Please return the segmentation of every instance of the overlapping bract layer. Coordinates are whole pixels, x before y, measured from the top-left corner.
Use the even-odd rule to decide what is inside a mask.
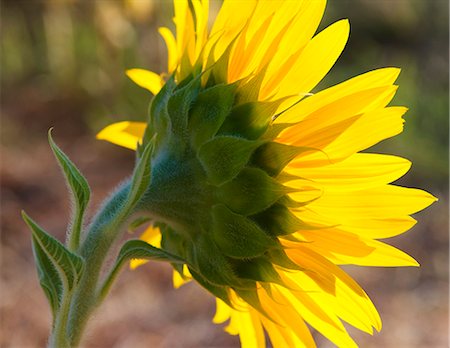
[[[310,91],[330,69],[340,54],[348,38],[349,28],[347,20],[339,21],[313,37],[323,13],[326,1],[225,1],[209,34],[207,30],[208,2],[197,0],[175,0],[176,37],[166,27],[160,30],[169,50],[168,71],[172,77],[165,82],[158,74],[137,69],[127,72],[134,81],[154,94],[149,122],[137,123],[123,122],[106,127],[97,137],[132,149],[156,136],[152,186],[145,208],[151,212],[155,223],[142,238],[185,259],[187,267],[175,266],[174,281],[176,287],[192,277],[219,299],[215,322],[231,321],[226,330],[232,334],[239,334],[244,347],[264,346],[264,329],[275,347],[315,346],[306,322],[340,347],[356,346],[343,325],[344,321],[368,333],[381,328],[381,321],[371,301],[362,289],[336,265],[345,264],[372,266],[414,266],[418,263],[406,254],[378,240],[403,233],[414,225],[415,220],[409,216],[431,204],[436,199],[424,191],[389,185],[408,171],[410,164],[407,160],[392,156],[359,152],[402,131],[404,107],[387,107],[397,89],[393,84],[400,70],[394,68],[374,70],[312,95]]]

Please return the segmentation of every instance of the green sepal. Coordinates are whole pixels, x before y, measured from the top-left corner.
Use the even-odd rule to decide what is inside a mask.
[[[78,282],[84,270],[84,262],[82,258],[68,250],[63,244],[48,234],[40,227],[22,210],[22,217],[31,230],[33,237],[34,237],[33,242],[37,244],[45,254],[59,276],[60,280],[63,285],[63,289],[70,292]],[[55,274],[49,267],[49,262],[39,263],[38,267],[43,267],[48,274]],[[37,257],[36,262],[40,261]]]
[[[189,119],[189,111],[200,90],[201,84],[201,77],[200,75],[192,79],[181,88],[176,88],[168,100],[167,109],[171,122],[171,132],[177,137],[181,139],[185,138],[187,135],[188,117]]]
[[[233,105],[236,88],[236,84],[221,84],[207,89],[199,94],[197,99],[190,112],[189,127],[191,134],[191,145],[197,149],[204,143],[212,138],[218,131],[226,117],[229,113]]]
[[[233,304],[231,302],[228,294],[227,287],[223,286],[219,286],[212,284],[209,282],[203,277],[193,269],[189,266],[188,268],[192,276],[199,284],[213,295],[218,298],[225,302],[228,305],[233,308],[234,308]]]
[[[263,257],[259,257],[254,259],[244,260],[240,260],[236,262],[235,269],[236,272],[240,278],[244,278],[262,282],[271,282],[276,283],[282,285],[284,284],[281,278],[278,273],[275,269],[272,264],[267,258]]]
[[[207,62],[207,66],[210,66],[209,70],[206,75],[207,79],[205,86],[210,87],[224,83],[227,83],[228,79],[228,70],[229,58],[234,45],[235,40],[236,40],[238,36],[237,34],[220,57],[216,61],[214,58],[214,53],[217,42],[213,46]]]
[[[259,95],[262,83],[264,79],[267,70],[267,66],[264,68],[255,75],[250,78],[247,78],[241,81],[237,92],[236,101],[236,105],[238,105],[252,101],[259,100]]]
[[[157,149],[166,140],[170,123],[170,119],[168,114],[167,105],[168,101],[177,85],[176,85],[174,76],[172,75],[166,82],[157,95],[152,100],[149,109],[149,125],[146,130],[142,144],[142,146],[146,146],[147,142],[151,141],[152,137],[157,134],[155,146]]]
[[[61,280],[56,270],[51,261],[42,248],[36,238],[32,235],[32,246],[36,264],[40,284],[49,302],[51,309],[53,318],[55,318],[57,312],[59,308],[63,290]]]
[[[283,170],[286,165],[302,152],[311,151],[310,148],[299,147],[275,142],[268,142],[260,146],[253,154],[250,163],[262,169],[267,172],[271,176],[276,176]]]
[[[151,157],[153,152],[154,146],[154,137],[152,141],[148,142],[136,166],[132,177],[131,184],[126,203],[128,209],[132,209],[136,205],[150,185],[151,179]]]
[[[239,288],[248,288],[249,286],[245,280],[242,280],[237,277],[233,269],[230,261],[209,237],[204,235],[194,242],[191,247],[192,253],[188,259],[190,265],[210,283],[217,286],[231,286]]]
[[[78,247],[81,231],[83,224],[84,214],[90,199],[90,189],[87,181],[74,164],[54,142],[51,133],[52,129],[50,129],[48,133],[48,140],[51,148],[63,172],[73,197],[74,205],[74,210],[72,216],[72,221],[69,226],[70,226],[68,243],[71,250],[74,250]]]
[[[256,284],[254,290],[248,290],[234,289],[237,294],[246,302],[259,312],[270,320],[273,321],[267,313],[263,308],[259,299],[258,294],[256,288]]]
[[[129,240],[122,246],[115,263],[114,266],[107,277],[100,290],[98,295],[100,299],[104,299],[109,291],[110,288],[117,275],[124,264],[132,259],[144,259],[154,261],[168,262],[172,264],[183,264],[187,262],[183,259],[164,250],[153,246],[142,240]]]
[[[257,139],[261,137],[261,135],[265,133],[271,121],[271,118],[273,114],[277,109],[281,102],[278,100],[273,102],[250,102],[239,105],[233,108],[221,127],[218,132],[218,134],[225,135],[239,136],[251,140]]]
[[[214,240],[222,253],[230,257],[240,259],[257,257],[261,255],[266,251],[274,247],[278,247],[275,240],[271,238],[252,221],[241,215],[234,213],[223,204],[218,204],[212,207],[213,223],[213,234]]]
[[[198,158],[207,174],[210,182],[215,185],[219,185],[234,178],[244,167],[248,162],[254,150],[263,143],[256,141],[251,141],[237,137],[229,136],[217,136],[202,145],[198,153]]]
[[[183,264],[187,262],[180,257],[173,254],[165,250],[155,247],[144,241],[136,239],[127,241],[122,247],[116,260],[116,264],[121,264],[132,259],[145,259],[155,261],[159,261]]]
[[[281,248],[277,248],[279,249],[272,249],[267,252],[267,255],[270,261],[274,264],[282,267],[287,269],[298,270],[302,270],[304,269],[299,266],[287,256],[286,252]]]
[[[251,168],[247,167],[242,170],[234,179],[217,188],[216,192],[219,200],[227,205],[234,212],[244,215],[252,215],[267,209],[281,197],[290,191],[268,175],[263,170],[256,168]]]
[[[293,233],[299,230],[304,229],[309,229],[311,226],[305,223],[295,216],[286,206],[282,204],[276,203],[264,211],[252,217],[253,220],[257,222],[259,226],[272,236],[285,236]]]
[[[184,258],[186,254],[187,247],[187,243],[190,242],[189,240],[184,238],[178,233],[176,231],[165,225],[159,225],[161,233],[161,247],[166,250],[170,252],[180,256]]]
[[[270,127],[269,126],[265,133],[262,137],[264,139],[272,140],[278,137],[278,136],[283,130],[292,126],[294,124],[288,123],[272,123]]]

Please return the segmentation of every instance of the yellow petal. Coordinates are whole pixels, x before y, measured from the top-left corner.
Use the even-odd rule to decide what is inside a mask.
[[[339,222],[339,229],[364,237],[374,239],[390,238],[405,232],[415,225],[416,221],[415,219],[409,216],[383,218],[361,217],[355,216],[354,218],[345,220],[345,222]],[[322,228],[326,228],[337,225],[334,217],[321,215],[306,208],[294,210],[294,214],[296,215],[306,223],[316,226],[322,226]]]
[[[360,329],[364,326],[370,325],[379,331],[381,328],[381,320],[377,311],[370,299],[361,287],[349,276],[337,266],[306,246],[297,244],[296,249],[292,248],[286,249],[288,256],[301,267],[309,272],[297,272],[284,274],[298,284],[304,284],[301,288],[313,298],[317,295],[317,300],[319,304],[323,294],[328,294],[327,298],[335,304],[339,310],[334,313]],[[318,281],[316,276],[321,274],[330,275],[335,279],[328,286],[333,288],[335,292],[325,292]],[[308,278],[318,285],[321,290],[314,286],[310,287],[311,283],[306,280]],[[322,277],[320,281],[326,281],[330,277]],[[351,322],[355,320],[360,323],[356,325]],[[297,295],[297,293],[292,294]]]
[[[300,313],[306,322],[317,330],[335,344],[340,347],[357,347],[357,345],[349,335],[340,321],[330,309],[323,306],[320,302],[316,302],[307,292],[297,292],[295,297],[290,290],[281,287],[277,287],[280,293],[296,311]],[[274,294],[274,300],[278,302],[278,299],[275,291]]]
[[[381,108],[385,106],[378,103],[381,98],[383,101],[386,95],[392,97],[397,87],[391,86],[384,86],[360,91],[337,100],[306,116],[303,120],[281,132],[276,141],[288,144],[322,149],[337,138],[356,121],[357,117],[365,113],[368,109],[372,109],[374,104]]]
[[[280,83],[279,91],[276,93],[275,98],[280,98],[297,94],[310,92],[313,87],[326,75],[340,55],[347,41],[349,34],[349,25],[348,20],[341,20],[329,26],[312,39],[303,50],[299,57],[290,71]]]
[[[214,40],[208,45],[212,48],[214,42],[218,40],[216,45],[214,47],[214,58],[216,59],[221,56],[245,25],[253,12],[257,3],[257,0],[249,0],[236,2],[231,0],[225,0],[222,5],[220,10],[214,22],[209,38]],[[205,54],[209,55],[208,50]]]
[[[251,348],[258,347],[265,348],[265,341],[264,334],[261,322],[258,317],[259,316],[256,311],[252,309],[248,306],[248,309],[243,311],[231,310],[231,318],[230,323],[225,330],[232,335],[239,334],[242,348]]]
[[[220,324],[224,322],[230,318],[232,312],[232,308],[230,307],[220,299],[216,298],[216,312],[214,317],[212,321],[216,324]]]
[[[105,140],[112,143],[129,149],[136,150],[138,143],[140,143],[144,134],[147,124],[143,122],[134,122],[124,121],[109,125],[103,129],[97,134],[96,138],[101,140]]]
[[[408,266],[419,266],[416,260],[402,251],[384,243],[343,231],[338,228],[331,228],[333,229],[302,231],[298,232],[304,240],[310,242],[309,247],[318,253],[324,255],[333,262],[337,264],[350,264],[364,266],[399,267]]]
[[[155,247],[160,247],[161,243],[161,233],[159,228],[152,225],[150,225],[142,234],[139,238],[139,239],[144,241],[150,244]],[[132,259],[130,262],[130,269],[135,269],[141,265],[142,265],[148,262],[148,260],[142,259]]]
[[[161,36],[162,36],[166,44],[168,53],[168,73],[172,73],[176,68],[179,62],[179,58],[176,43],[175,37],[169,29],[165,27],[162,27],[158,29]]]
[[[337,101],[338,100],[362,91],[375,88],[389,86],[393,84],[397,78],[401,70],[397,68],[382,68],[365,73],[319,92],[309,97],[304,99],[289,110],[276,119],[274,123],[295,123],[301,120],[307,116],[324,107]],[[380,106],[384,107],[385,105]]]
[[[370,188],[380,186],[392,182],[405,174],[410,168],[411,162],[405,159],[399,157],[387,155],[362,153],[357,153],[338,163],[320,167],[298,168],[288,166],[284,169],[286,173],[302,177],[324,186],[324,189],[329,192],[345,192]]]
[[[134,82],[141,87],[149,90],[152,94],[156,95],[161,89],[165,82],[164,81],[161,76],[151,71],[143,69],[130,69],[126,71],[127,76]]]
[[[311,210],[321,215],[332,217],[336,224],[343,223],[348,220],[365,217],[372,218],[396,218],[415,213],[425,208],[434,202],[436,198],[424,191],[418,189],[408,188],[391,185],[387,185],[379,187],[360,191],[342,192],[330,192],[324,191],[324,194],[318,199],[307,205],[307,209]]]
[[[329,138],[335,138],[329,144],[322,148],[323,152],[311,152],[304,155],[301,154],[289,164],[290,166],[297,167],[312,167],[326,165],[341,161],[353,154],[368,148],[383,140],[398,134],[402,132],[404,121],[401,116],[407,111],[407,108],[401,107],[389,107],[382,109],[369,111],[356,119],[347,127],[343,127],[347,125],[337,125],[341,128],[342,134],[335,137],[336,130],[331,129],[327,129],[325,135]]]
[[[191,281],[192,276],[191,276],[189,271],[186,265],[183,265],[183,278],[178,272],[174,270],[173,273],[173,285],[175,289],[177,289],[183,285]]]
[[[312,37],[316,31],[324,12],[326,0],[318,0],[316,1],[308,1],[288,2],[291,6],[296,4],[299,8],[288,8],[287,10],[292,12],[295,16],[287,32],[283,35],[276,52],[273,56],[268,67],[262,86],[259,99],[263,100],[274,94],[280,82],[293,66],[291,56],[297,57]]]

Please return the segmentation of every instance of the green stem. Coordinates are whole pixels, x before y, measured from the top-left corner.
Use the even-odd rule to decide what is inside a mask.
[[[55,319],[54,326],[49,341],[49,347],[69,348],[70,346],[67,336],[67,324],[70,307],[71,294],[63,294],[61,306]]]
[[[66,347],[75,347],[79,345],[81,339],[88,320],[98,305],[98,286],[101,270],[105,260],[113,244],[120,236],[121,228],[127,220],[132,212],[127,202],[128,196],[130,189],[130,182],[127,181],[117,189],[100,209],[89,229],[86,238],[79,248],[78,252],[85,259],[85,268],[82,276],[76,288],[62,299],[61,309],[58,313],[57,320],[51,336],[50,346],[55,348]]]

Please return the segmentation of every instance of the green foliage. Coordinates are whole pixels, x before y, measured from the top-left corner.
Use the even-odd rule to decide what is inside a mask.
[[[122,264],[127,261],[133,259],[144,259],[156,261],[161,261],[175,263],[185,263],[185,260],[162,249],[153,246],[141,240],[128,240],[122,247],[117,258],[116,264]]]
[[[198,153],[198,157],[212,184],[219,185],[227,181],[232,179],[242,170],[249,160],[251,155],[256,148],[262,144],[258,141],[251,141],[237,137],[231,136],[218,136],[203,144]]]
[[[51,260],[47,255],[40,245],[36,238],[32,235],[32,245],[40,284],[49,302],[51,309],[53,317],[54,319],[56,316],[56,314],[59,308],[63,290],[61,280]]]
[[[71,231],[69,233],[69,248],[74,250],[78,247],[85,211],[89,202],[90,196],[90,189],[87,181],[74,164],[53,141],[51,133],[52,129],[50,129],[48,133],[48,140],[52,150],[65,176],[68,185],[72,194],[74,203],[74,211],[72,215]]]
[[[40,282],[45,284],[44,289],[47,295],[51,294],[50,303],[54,304],[61,295],[61,290],[58,284],[62,284],[62,291],[70,292],[77,284],[82,275],[84,267],[84,262],[82,258],[68,250],[63,244],[48,234],[40,227],[24,212],[22,212],[22,217],[31,230],[33,237],[33,244],[35,252],[37,266],[43,278]],[[55,279],[57,274],[60,279]]]

